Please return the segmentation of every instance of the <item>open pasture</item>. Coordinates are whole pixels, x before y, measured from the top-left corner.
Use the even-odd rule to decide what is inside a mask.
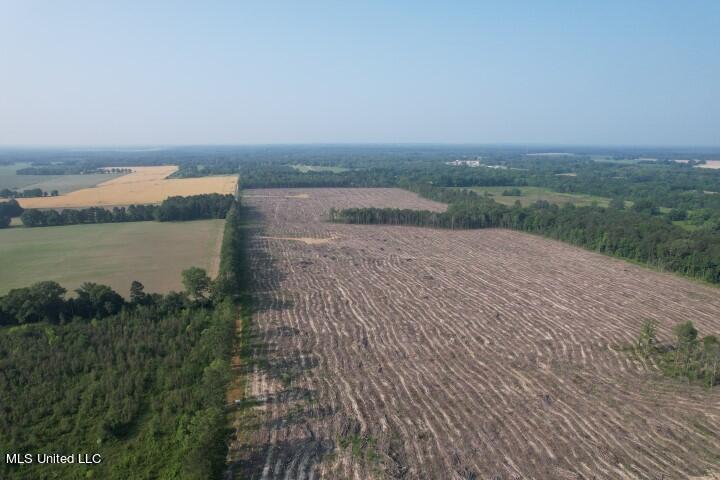
[[[47,181],[50,181],[60,176],[58,175],[17,175],[16,172],[19,169],[32,166],[30,163],[14,163],[16,164],[4,165],[0,165],[0,189],[17,189],[22,190],[30,187],[34,184]]]
[[[98,173],[96,174],[68,175],[59,175],[45,180],[41,180],[29,185],[25,186],[24,189],[40,188],[44,191],[49,192],[56,189],[62,195],[79,190],[95,187],[100,184],[120,177],[124,174],[110,173]]]
[[[4,188],[21,190],[39,188],[47,192],[57,190],[62,194],[85,188],[93,187],[99,184],[115,178],[121,175],[112,173],[75,175],[17,175],[15,172],[19,169],[32,166],[28,163],[18,163],[11,165],[0,165],[0,190]]]
[[[606,206],[610,203],[608,198],[583,194],[575,194],[555,192],[547,188],[539,187],[485,187],[471,187],[469,189],[481,194],[489,193],[496,202],[506,205],[513,205],[517,200],[524,206],[530,205],[540,200],[543,200],[553,204],[563,205],[571,202],[577,206],[589,206],[596,202],[600,206]],[[517,188],[521,190],[523,196],[503,196],[501,192]]]
[[[118,206],[134,204],[148,204],[159,203],[171,196],[186,196],[207,193],[235,193],[237,181],[237,176],[225,176],[178,179],[166,178],[177,170],[177,166],[157,166],[155,167],[131,167],[133,172],[102,183],[93,188],[86,188],[55,197],[50,197],[18,199],[24,208],[72,208],[102,206]]]
[[[329,207],[363,206],[443,209],[440,205],[394,189],[294,189],[290,190],[253,190],[245,200],[253,234],[249,253],[255,313],[249,330],[244,332],[253,354],[244,366],[246,395],[237,422],[238,438],[231,446],[228,466],[237,478],[271,478],[684,479],[716,472],[720,463],[720,389],[711,391],[666,378],[622,349],[633,342],[644,319],[658,320],[660,341],[668,341],[674,324],[691,319],[703,334],[720,333],[720,297],[718,290],[536,236],[505,230],[448,231],[407,227],[328,224],[322,220]],[[292,241],[312,238],[324,241]]]
[[[172,290],[182,290],[181,271],[191,266],[206,268],[212,276],[217,272],[219,252],[225,220],[204,220],[189,222],[140,222],[33,228],[13,228],[0,230],[0,257],[4,261],[0,272],[0,296],[13,288],[24,287],[39,281],[55,280],[70,291],[86,281],[110,285],[121,294],[128,295],[131,281],[137,280],[145,285],[146,291],[163,293]]]
[[[18,169],[32,166],[28,163],[15,163],[17,164],[5,165],[0,165],[0,189],[21,189],[39,181],[48,180],[57,176],[44,175],[42,176],[22,175],[20,176],[15,173]]]

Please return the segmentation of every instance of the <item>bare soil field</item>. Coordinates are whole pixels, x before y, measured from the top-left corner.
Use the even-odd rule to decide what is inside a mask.
[[[699,165],[698,166],[699,168],[720,169],[720,160],[707,160],[705,164]]]
[[[712,391],[661,377],[653,365],[645,365],[620,348],[632,343],[644,319],[657,319],[661,341],[670,340],[672,325],[691,319],[703,334],[720,333],[720,290],[542,238],[506,230],[447,231],[407,227],[324,224],[323,215],[332,207],[365,206],[444,209],[443,205],[423,200],[405,191],[389,189],[251,190],[244,201],[252,218],[251,276],[255,313],[245,340],[251,342],[252,360],[235,367],[247,373],[240,384],[247,395],[237,408],[237,436],[229,455],[229,478],[584,479],[684,479],[715,474],[720,468],[720,389]]]
[[[150,204],[159,203],[171,196],[184,196],[208,193],[234,193],[237,181],[237,176],[225,176],[173,179],[166,178],[177,170],[177,166],[157,166],[155,167],[132,167],[132,173],[101,183],[95,187],[73,191],[66,194],[54,197],[44,197],[17,199],[23,208],[71,208],[105,206],[118,206],[134,204]]]

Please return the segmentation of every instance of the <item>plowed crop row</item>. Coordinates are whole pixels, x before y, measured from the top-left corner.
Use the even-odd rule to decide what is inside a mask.
[[[720,333],[720,297],[718,290],[549,240],[506,230],[447,231],[406,227],[339,225],[321,221],[329,207],[374,206],[444,209],[404,191],[388,189],[247,190],[244,200],[257,220],[251,248],[252,288],[256,310],[252,324],[253,361],[247,364],[247,408],[230,453],[230,467],[236,478],[392,478],[681,479],[718,472],[720,460],[720,393],[662,378],[654,366],[641,363],[621,348],[633,342],[644,319],[657,319],[661,341],[670,340],[672,325],[691,319],[703,334]],[[292,238],[325,240],[311,242]]]

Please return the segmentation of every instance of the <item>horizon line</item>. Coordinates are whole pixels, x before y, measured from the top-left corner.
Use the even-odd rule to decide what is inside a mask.
[[[696,149],[720,149],[720,144],[715,145],[707,144],[659,144],[595,143],[511,142],[271,142],[259,143],[166,143],[89,144],[0,144],[0,150],[5,149],[157,149],[219,147],[291,147],[295,146],[310,147],[314,146],[319,147],[348,146],[362,147],[381,146],[402,146],[479,147],[513,147],[517,148],[528,147],[609,148],[627,148],[636,149],[640,148],[673,149],[691,148]]]

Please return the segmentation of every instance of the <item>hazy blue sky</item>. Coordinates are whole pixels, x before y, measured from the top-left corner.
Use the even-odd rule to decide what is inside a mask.
[[[0,145],[278,143],[313,142],[424,142],[720,145],[720,1],[635,0],[607,1],[339,1],[335,2],[215,1],[66,1],[0,0]]]

